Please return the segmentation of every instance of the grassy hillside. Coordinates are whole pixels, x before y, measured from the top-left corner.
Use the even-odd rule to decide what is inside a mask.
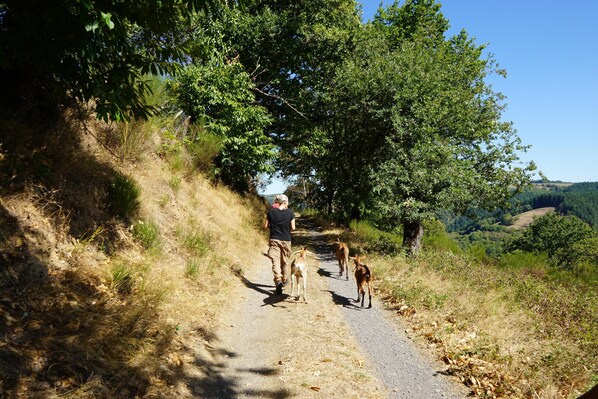
[[[179,388],[184,378],[180,364],[201,364],[196,347],[214,339],[219,316],[231,306],[234,281],[266,246],[265,236],[259,234],[265,203],[252,197],[245,198],[209,182],[199,151],[189,151],[167,123],[161,122],[109,126],[90,120],[84,125],[67,115],[57,124],[39,130],[5,117],[0,118],[1,146],[0,167],[0,285],[0,390],[10,398],[82,398],[187,397]],[[381,254],[400,252],[401,237],[377,231],[366,224],[354,223],[349,231],[336,230],[350,243],[352,254],[367,252],[378,294],[384,297],[389,307],[406,318],[411,336],[446,362],[448,372],[457,375],[482,398],[573,398],[598,380],[597,285],[583,270],[555,270],[542,255],[517,253],[497,260],[472,250],[465,253],[441,229],[427,225],[424,254],[417,260]]]
[[[433,225],[426,226],[423,254],[416,259],[382,253],[401,239],[378,231],[366,222],[353,222],[348,231],[337,231],[351,249],[351,255],[367,253],[367,262],[372,269],[377,293],[385,299],[388,307],[402,316],[409,327],[408,333],[445,362],[448,372],[457,376],[481,398],[509,398],[574,399],[598,382],[598,269],[565,270],[553,267],[545,255],[519,252],[506,254],[497,260],[474,250],[465,252],[441,229]]]
[[[183,378],[178,369],[191,344],[211,339],[218,316],[230,303],[231,282],[265,244],[264,236],[257,234],[263,203],[253,198],[244,198],[222,187],[214,186],[198,172],[194,160],[163,125],[147,124],[105,125],[89,119],[85,126],[66,114],[60,122],[50,127],[35,129],[6,117],[1,118],[0,200],[0,391],[11,397],[45,398],[148,397],[171,397],[179,379]]]

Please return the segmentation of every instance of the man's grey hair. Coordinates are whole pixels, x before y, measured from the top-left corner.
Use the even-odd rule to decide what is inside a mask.
[[[283,194],[278,194],[280,195],[276,195],[274,202],[279,203],[279,204],[286,203],[288,204],[288,198],[287,196]]]

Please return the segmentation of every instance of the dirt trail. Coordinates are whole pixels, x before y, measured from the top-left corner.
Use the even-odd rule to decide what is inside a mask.
[[[309,264],[308,289],[308,303],[297,302],[288,296],[291,287],[286,288],[282,296],[271,295],[274,289],[269,260],[265,257],[257,258],[255,267],[248,265],[242,279],[244,286],[239,289],[238,305],[222,319],[217,336],[201,348],[195,362],[202,372],[188,386],[190,395],[203,398],[403,398],[407,399],[464,398],[467,392],[454,381],[438,372],[444,368],[419,352],[394,319],[389,319],[380,302],[374,300],[373,309],[361,309],[353,303],[356,293],[354,280],[351,275],[348,282],[338,276],[338,265],[331,256],[331,248],[326,242],[327,238],[304,223],[300,223],[301,228],[294,234],[293,245],[308,245],[317,251],[317,259],[311,258]]]

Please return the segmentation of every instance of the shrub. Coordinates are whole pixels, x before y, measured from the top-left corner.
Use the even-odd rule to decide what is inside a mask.
[[[445,227],[439,220],[433,219],[424,221],[424,230],[423,245],[427,247],[449,251],[456,254],[462,252],[457,242],[446,232]]]
[[[350,228],[358,238],[363,240],[368,243],[372,244],[378,241],[382,233],[382,232],[373,226],[367,221],[363,220],[352,220],[349,225]]]
[[[365,220],[354,220],[350,222],[349,226],[359,240],[365,241],[365,247],[369,250],[384,254],[393,255],[403,254],[402,236],[398,234],[390,232],[385,232],[378,229],[369,222]]]
[[[200,257],[204,256],[208,253],[212,239],[211,236],[200,231],[193,231],[184,237],[184,245],[189,251],[195,255]]]
[[[133,225],[133,236],[140,241],[143,247],[147,249],[155,248],[158,246],[160,239],[158,226],[154,222],[150,221],[139,221]]]
[[[109,208],[112,215],[127,220],[129,220],[138,214],[141,206],[139,199],[141,191],[140,187],[132,178],[121,173],[116,173],[113,183],[109,186],[108,193]]]

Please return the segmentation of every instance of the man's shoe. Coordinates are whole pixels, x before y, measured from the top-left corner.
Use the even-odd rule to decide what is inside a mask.
[[[280,281],[278,284],[277,282],[275,294],[277,295],[281,295],[282,293],[283,288],[283,284]]]

